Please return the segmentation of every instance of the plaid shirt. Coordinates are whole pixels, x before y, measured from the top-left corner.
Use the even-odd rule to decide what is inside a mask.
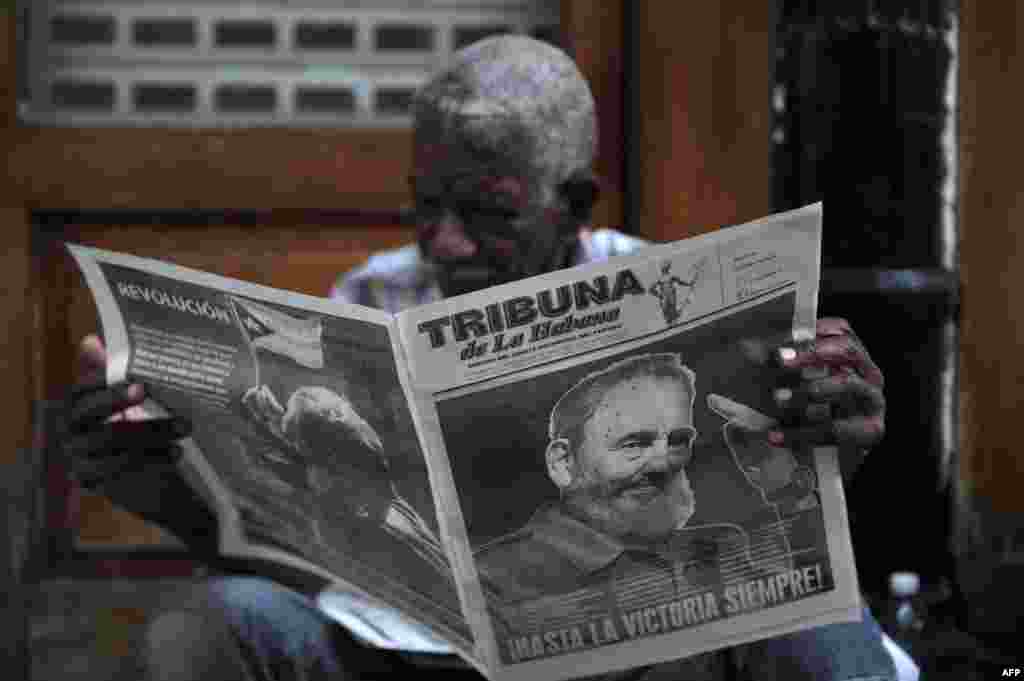
[[[443,296],[430,268],[422,259],[417,244],[411,244],[404,247],[383,252],[370,257],[366,264],[341,276],[330,292],[331,299],[373,307],[392,313],[396,313],[407,308],[441,300]],[[603,261],[615,256],[631,254],[646,246],[647,242],[610,229],[601,229],[588,233],[581,241],[580,257],[573,265],[589,264]]]

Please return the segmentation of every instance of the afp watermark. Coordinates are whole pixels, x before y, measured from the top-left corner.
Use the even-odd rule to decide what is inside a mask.
[[[1024,677],[1024,672],[1022,672],[1022,668],[1016,667],[1007,667],[1002,670],[1001,677],[1020,678]]]

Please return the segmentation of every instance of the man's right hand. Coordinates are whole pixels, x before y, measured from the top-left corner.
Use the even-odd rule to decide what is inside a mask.
[[[107,355],[102,343],[94,334],[82,339],[79,347],[77,380],[62,406],[57,427],[57,441],[58,451],[74,476],[84,487],[102,492],[105,486],[126,475],[141,474],[155,466],[165,468],[176,463],[181,451],[176,441],[190,433],[189,422],[180,418],[161,418],[141,420],[126,412],[144,401],[143,385],[122,383],[108,387],[106,380]]]
[[[144,388],[137,384],[106,385],[107,354],[102,342],[93,334],[83,339],[79,346],[77,379],[61,407],[52,444],[55,457],[66,465],[75,479],[85,488],[103,495],[119,506],[167,528],[186,542],[215,534],[210,531],[211,516],[206,508],[182,526],[184,509],[195,508],[195,496],[179,474],[176,464],[183,451],[177,442],[191,432],[190,422],[180,417],[141,419],[131,411],[144,401]]]

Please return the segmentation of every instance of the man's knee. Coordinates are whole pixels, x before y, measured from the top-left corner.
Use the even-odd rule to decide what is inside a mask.
[[[149,680],[154,681],[190,681],[215,678],[227,681],[248,681],[248,676],[242,663],[234,640],[225,622],[215,620],[194,611],[174,610],[160,613],[149,622],[145,637],[145,659]]]
[[[260,671],[272,667],[301,667],[307,664],[323,665],[331,656],[329,624],[308,599],[267,579],[244,577],[228,577],[203,581],[193,584],[153,617],[147,627],[145,643],[147,662],[153,681],[178,681],[213,678],[237,681],[263,678]],[[323,659],[315,660],[297,659],[311,654]]]
[[[894,681],[897,677],[891,657],[884,647],[881,631],[867,610],[862,621],[821,626],[740,646],[737,655],[748,678],[758,681],[762,679],[775,679],[844,681],[861,680]]]

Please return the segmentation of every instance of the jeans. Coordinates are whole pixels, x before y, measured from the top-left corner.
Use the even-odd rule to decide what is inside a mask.
[[[394,678],[423,671],[400,654],[365,647],[318,609],[314,600],[266,579],[251,577],[223,577],[202,581],[172,607],[152,619],[146,633],[147,660],[151,681],[215,680],[220,681],[304,681]],[[748,681],[895,681],[896,675],[891,658],[883,647],[881,629],[867,610],[863,622],[824,626],[667,663],[616,674],[608,678],[649,681],[710,681],[737,679]],[[442,672],[452,680],[481,681],[479,673],[470,669],[446,669]]]

